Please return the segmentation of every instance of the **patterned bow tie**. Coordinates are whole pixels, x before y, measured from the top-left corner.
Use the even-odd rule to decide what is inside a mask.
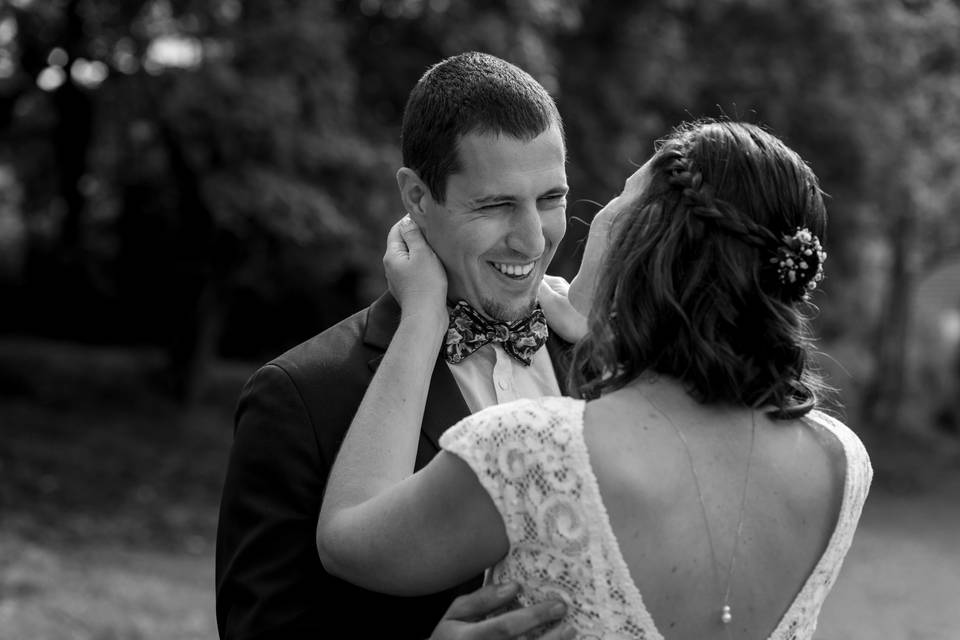
[[[450,312],[450,321],[445,341],[445,358],[448,363],[455,364],[460,362],[480,348],[491,342],[500,343],[505,351],[515,359],[527,366],[531,364],[534,354],[545,342],[549,334],[544,315],[538,303],[528,317],[510,323],[487,320],[465,301],[459,301]]]

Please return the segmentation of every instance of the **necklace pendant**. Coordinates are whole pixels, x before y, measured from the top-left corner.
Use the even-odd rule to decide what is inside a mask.
[[[723,624],[729,624],[732,620],[732,616],[731,609],[729,605],[724,605],[722,611],[721,620]]]

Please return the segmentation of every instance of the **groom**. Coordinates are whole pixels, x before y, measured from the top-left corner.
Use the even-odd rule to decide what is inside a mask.
[[[452,316],[448,344],[439,349],[424,415],[416,467],[423,467],[439,450],[440,433],[460,419],[487,406],[525,397],[562,394],[564,373],[556,362],[563,343],[544,335],[542,317],[534,305],[539,284],[565,232],[566,176],[562,122],[553,100],[542,86],[521,69],[486,54],[466,53],[445,60],[428,70],[410,93],[402,125],[403,167],[396,173],[401,199],[446,268]],[[221,638],[243,640],[258,638],[325,638],[337,630],[357,638],[405,638],[512,637],[551,619],[544,606],[502,613],[485,622],[477,621],[504,603],[480,588],[482,575],[452,590],[424,597],[402,598],[369,592],[326,574],[315,549],[315,529],[327,476],[346,431],[399,321],[399,306],[387,292],[368,307],[261,367],[244,386],[236,412],[235,435],[221,502],[216,559],[217,619]]]

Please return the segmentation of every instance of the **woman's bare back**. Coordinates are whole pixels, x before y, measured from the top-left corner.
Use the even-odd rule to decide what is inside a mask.
[[[766,638],[773,631],[822,556],[836,525],[843,496],[845,465],[843,446],[833,435],[805,420],[778,421],[745,409],[700,405],[669,379],[635,384],[587,404],[584,419],[584,435],[591,463],[615,535],[631,575],[658,629],[667,639]],[[729,578],[730,625],[719,624],[744,494],[746,499],[733,570]],[[744,486],[754,419],[756,423],[755,442],[745,495]],[[691,469],[691,457],[696,469],[700,490]],[[678,429],[689,447],[689,456]]]

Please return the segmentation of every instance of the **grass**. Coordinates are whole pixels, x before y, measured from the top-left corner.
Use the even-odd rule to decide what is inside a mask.
[[[232,413],[241,386],[254,365],[217,363],[197,404],[183,409],[156,391],[162,355],[148,349],[110,349],[17,339],[0,339],[0,636],[5,640],[215,640],[213,557],[218,502],[232,433]],[[955,440],[923,440],[890,434],[881,439],[863,432],[877,474],[851,554],[821,618],[818,640],[857,640],[876,637],[920,637],[945,640],[960,622],[951,604],[960,585],[960,560],[954,552],[960,521],[956,506],[960,490],[960,447]]]
[[[243,381],[253,366],[219,364],[202,399],[192,407],[182,408],[152,389],[163,357],[149,350],[102,349],[55,343],[3,340],[0,344],[0,580],[0,636],[13,639],[216,638],[213,604],[213,555],[218,503],[232,431],[232,410]]]

